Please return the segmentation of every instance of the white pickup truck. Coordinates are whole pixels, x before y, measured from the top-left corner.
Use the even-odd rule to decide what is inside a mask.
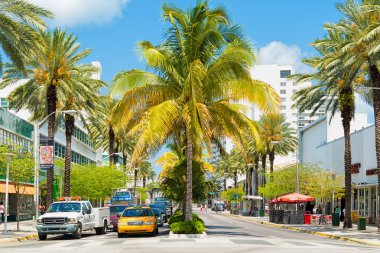
[[[61,201],[59,202],[54,202],[49,208],[46,213],[41,216],[37,219],[37,226],[38,236],[40,240],[46,240],[48,234],[72,234],[75,239],[80,239],[82,235],[82,231],[85,231],[95,229],[96,234],[105,234],[110,223],[110,212],[108,207],[93,208],[89,201]]]

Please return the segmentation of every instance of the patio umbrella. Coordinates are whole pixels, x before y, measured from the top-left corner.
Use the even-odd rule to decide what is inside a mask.
[[[281,196],[276,199],[277,201],[275,202],[288,203],[301,203],[305,202],[314,201],[315,199],[316,198],[306,195],[305,195],[298,193],[290,193]]]

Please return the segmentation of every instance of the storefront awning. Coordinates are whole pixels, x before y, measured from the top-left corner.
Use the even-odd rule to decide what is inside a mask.
[[[254,200],[261,200],[264,198],[260,196],[256,196],[248,195],[249,196],[244,196],[243,199]]]
[[[36,191],[34,186],[28,184],[20,188],[20,194],[27,195],[35,195]],[[9,194],[16,194],[15,189],[12,183],[10,181],[9,183],[8,190]],[[0,193],[5,193],[6,191],[6,186],[4,181],[1,181],[0,184]]]

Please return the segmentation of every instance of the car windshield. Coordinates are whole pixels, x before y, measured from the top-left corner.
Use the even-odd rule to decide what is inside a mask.
[[[128,206],[110,206],[110,212],[111,214],[115,214],[123,212],[126,208]]]
[[[155,208],[152,209],[153,211],[156,215],[160,215],[160,213],[161,213],[159,209]]]
[[[50,208],[46,211],[51,213],[56,212],[80,212],[81,208],[81,207],[80,203],[54,203],[49,207]]]
[[[146,208],[142,209],[126,209],[123,213],[122,217],[140,217],[149,216],[153,216],[153,214],[151,210]]]
[[[122,197],[130,197],[130,192],[117,192],[116,191],[115,196]]]

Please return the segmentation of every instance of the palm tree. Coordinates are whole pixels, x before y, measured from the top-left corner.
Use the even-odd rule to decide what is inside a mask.
[[[9,97],[11,106],[17,110],[24,108],[32,112],[31,120],[36,121],[50,115],[48,119],[48,137],[53,139],[56,125],[56,115],[57,109],[65,108],[79,108],[79,104],[84,102],[88,97],[90,92],[89,88],[95,88],[101,86],[101,81],[96,80],[91,82],[97,87],[88,87],[89,83],[87,75],[96,70],[91,66],[77,64],[92,51],[88,50],[78,51],[79,47],[74,36],[56,28],[53,32],[43,31],[39,32],[41,43],[39,46],[39,50],[35,50],[26,63],[26,68],[28,81],[14,90]],[[4,72],[3,81],[0,87],[4,87],[13,83],[18,80],[25,78],[22,72],[15,66],[10,65]],[[47,170],[47,206],[51,205],[53,198],[53,183],[54,179],[53,170]],[[78,102],[70,100],[75,93]],[[76,91],[83,92],[83,95],[78,95]],[[70,155],[70,151],[66,149],[66,155]],[[73,119],[69,119],[74,123]],[[69,135],[71,136],[69,128]]]
[[[25,58],[32,48],[36,48],[37,42],[39,38],[36,29],[43,29],[45,25],[43,18],[52,18],[52,13],[35,5],[23,0],[2,0],[0,3],[0,46],[5,54],[5,55],[9,57],[14,64],[21,71],[25,74]],[[2,69],[1,54],[0,55],[0,70]]]
[[[270,173],[273,174],[275,154],[283,156],[287,155],[291,152],[295,151],[297,147],[297,142],[296,131],[290,127],[290,124],[286,122],[285,118],[279,114],[263,114],[260,119],[258,123],[260,127],[260,134],[262,145],[265,145],[267,148],[270,165]],[[276,144],[273,142],[278,142]]]
[[[143,160],[139,166],[140,173],[142,177],[142,180],[143,186],[141,187],[145,188],[146,186],[146,180],[153,180],[155,176],[156,175],[154,170],[153,169],[149,160],[148,157],[144,159]]]
[[[375,142],[377,163],[377,167],[380,168],[380,76],[379,65],[380,53],[379,49],[380,33],[380,20],[379,18],[380,4],[377,0],[363,0],[361,4],[354,0],[347,0],[345,4],[338,4],[337,8],[343,13],[344,17],[337,25],[338,29],[346,38],[347,42],[345,46],[341,48],[341,52],[345,55],[345,59],[342,63],[345,72],[350,76],[359,76],[362,82],[368,82],[368,86],[375,88],[368,94],[373,102],[375,123]],[[378,195],[380,195],[380,173],[378,176]],[[380,207],[378,212],[377,217],[380,217]],[[377,230],[380,232],[380,222]],[[380,202],[376,204],[380,206]]]
[[[333,116],[338,109],[341,115],[344,132],[345,144],[345,153],[344,157],[345,171],[345,214],[344,227],[352,228],[351,213],[351,154],[350,131],[350,123],[354,114],[355,103],[354,90],[355,83],[358,79],[358,72],[346,72],[343,67],[346,60],[346,55],[342,53],[341,48],[348,44],[347,37],[341,33],[340,29],[333,24],[324,25],[327,33],[324,39],[317,40],[312,44],[320,54],[322,56],[306,59],[305,62],[317,70],[314,74],[296,75],[293,77],[299,81],[314,80],[318,82],[317,85],[298,91],[295,95],[295,104],[301,112],[308,109],[313,109],[312,114],[314,114],[322,105],[326,106],[327,110],[331,110]]]
[[[120,119],[117,126],[130,129],[129,134],[140,133],[132,158],[132,163],[143,153],[147,150],[153,151],[159,149],[163,143],[170,138],[172,134],[181,130],[186,137],[187,182],[185,220],[192,220],[192,170],[193,160],[201,160],[202,149],[206,146],[210,154],[212,140],[225,136],[234,139],[238,146],[245,142],[241,132],[251,131],[256,133],[256,126],[245,116],[240,111],[241,107],[229,101],[243,99],[255,103],[264,111],[277,108],[278,100],[273,89],[264,83],[252,80],[249,69],[253,62],[254,58],[253,50],[243,39],[237,26],[231,27],[229,18],[224,9],[220,7],[209,10],[207,2],[198,2],[194,8],[185,12],[173,6],[163,4],[164,20],[169,21],[170,25],[165,41],[157,47],[146,41],[138,43],[138,47],[148,66],[153,69],[156,74],[140,70],[132,70],[123,72],[115,79],[111,95],[123,95],[114,110],[116,119]]]

